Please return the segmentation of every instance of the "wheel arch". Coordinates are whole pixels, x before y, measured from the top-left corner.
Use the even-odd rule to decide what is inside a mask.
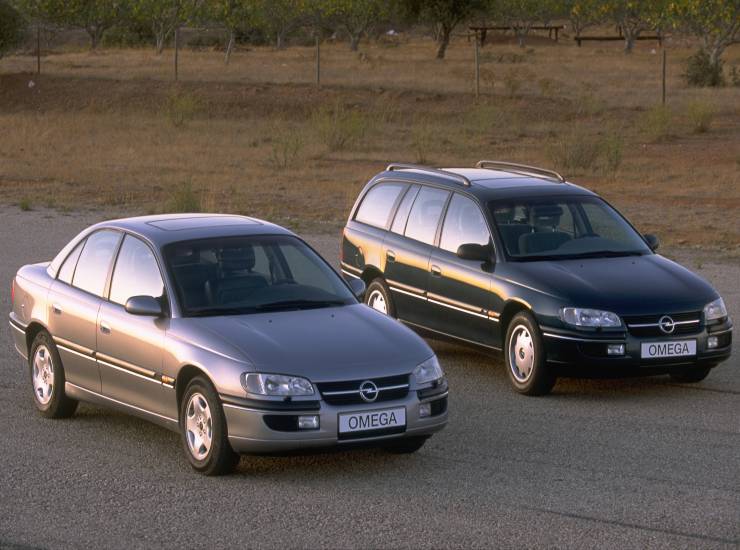
[[[361,279],[368,285],[376,278],[384,278],[382,273],[380,269],[376,267],[371,265],[372,266],[366,266],[361,275]]]
[[[30,356],[31,352],[31,348],[34,341],[38,334],[43,331],[47,331],[47,327],[41,323],[37,321],[32,321],[26,328],[25,335],[27,355]]]
[[[179,413],[183,396],[187,387],[191,380],[197,376],[202,376],[212,384],[215,389],[215,385],[207,373],[203,369],[191,364],[187,364],[180,368],[175,381],[175,388],[178,411]]]
[[[524,311],[534,314],[530,305],[523,301],[514,299],[508,301],[503,308],[500,318],[501,341],[504,342],[510,322],[517,313]]]

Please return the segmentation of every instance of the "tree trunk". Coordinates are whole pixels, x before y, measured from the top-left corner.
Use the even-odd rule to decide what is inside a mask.
[[[624,53],[627,54],[631,54],[634,48],[635,41],[635,37],[628,33],[623,33],[625,34],[624,39],[625,40],[624,45]]]
[[[100,33],[98,27],[94,26],[90,26],[92,27],[85,28],[90,38],[90,49],[93,51],[97,50],[98,45],[100,40]]]
[[[232,28],[229,32],[229,38],[225,54],[225,64],[228,65],[230,61],[231,54],[233,50],[235,41],[235,34]]]
[[[165,33],[162,31],[158,32],[157,31],[155,38],[156,42],[155,46],[157,55],[161,55],[163,51],[164,47],[165,39]]]
[[[450,41],[450,37],[452,29],[446,25],[442,24],[440,32],[438,38],[438,47],[436,55],[436,59],[444,59],[446,51]]]
[[[358,51],[361,38],[362,34],[361,32],[357,32],[355,33],[350,33],[350,47],[351,51],[356,52]]]
[[[285,47],[285,41],[287,33],[287,30],[281,30],[277,32],[276,41],[276,48],[279,50],[283,50]]]

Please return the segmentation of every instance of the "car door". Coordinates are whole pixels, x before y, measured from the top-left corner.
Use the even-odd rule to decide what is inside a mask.
[[[48,297],[48,303],[50,308],[49,321],[49,329],[55,340],[64,366],[66,381],[93,392],[101,393],[101,381],[98,367],[94,357],[96,342],[96,323],[112,261],[121,236],[118,231],[104,229],[94,232],[72,250],[60,268],[57,279],[52,285]]]
[[[102,304],[98,316],[97,356],[102,384],[102,392],[105,396],[163,416],[174,407],[175,393],[170,386],[162,384],[162,373],[163,347],[168,318],[129,314],[125,308],[126,301],[133,296],[152,296],[166,304],[163,280],[155,254],[148,244],[128,233],[124,238],[116,259],[110,283],[109,300]]]
[[[400,205],[392,226],[383,243],[383,252],[386,260],[384,272],[387,284],[391,290],[399,319],[422,326],[428,326],[429,305],[426,298],[430,260],[437,234],[440,218],[450,194],[447,190],[422,185],[419,189],[411,189]],[[404,212],[408,212],[407,220]],[[415,195],[410,197],[412,190]],[[414,204],[407,203],[407,199]]]
[[[439,239],[439,247],[432,252],[429,272],[428,297],[433,313],[429,318],[430,328],[467,340],[489,346],[493,346],[496,329],[497,315],[490,311],[492,300],[491,288],[493,263],[460,259],[456,253],[461,244],[472,244],[489,245],[491,238],[489,227],[477,203],[460,193],[454,193],[446,212]]]

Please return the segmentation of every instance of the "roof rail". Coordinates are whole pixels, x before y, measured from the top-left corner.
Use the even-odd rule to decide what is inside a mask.
[[[392,163],[387,166],[386,171],[405,170],[416,170],[425,172],[452,179],[464,186],[468,187],[472,184],[469,179],[462,175],[436,168],[421,165],[411,164]]]
[[[481,160],[476,164],[476,168],[491,169],[501,168],[501,169],[514,173],[546,177],[550,179],[554,179],[561,183],[565,183],[566,179],[559,173],[555,171],[516,163],[502,161],[488,160]]]

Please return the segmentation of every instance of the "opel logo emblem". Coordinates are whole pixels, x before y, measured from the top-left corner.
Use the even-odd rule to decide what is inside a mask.
[[[675,322],[670,316],[666,315],[661,317],[658,323],[659,327],[662,332],[666,334],[670,334],[674,332],[675,328]]]
[[[359,390],[360,396],[365,402],[373,402],[377,399],[379,392],[376,384],[371,381],[364,381],[360,386]]]

